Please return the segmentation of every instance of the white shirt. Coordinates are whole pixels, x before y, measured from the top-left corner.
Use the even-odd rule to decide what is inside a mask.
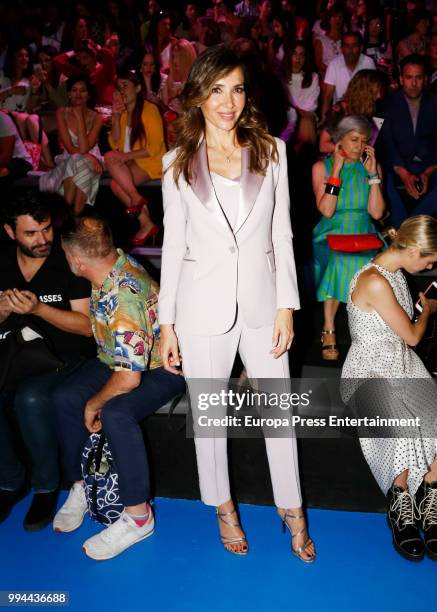
[[[318,100],[320,92],[319,78],[317,74],[313,72],[312,81],[309,87],[303,88],[302,86],[303,76],[302,72],[297,74],[293,74],[291,82],[287,83],[290,101],[293,107],[296,107],[302,110],[312,112],[316,111],[318,104]]]
[[[14,136],[14,144],[12,156],[14,158],[20,158],[32,164],[32,160],[25,147],[14,123],[10,117],[6,114],[0,111],[0,138],[10,136]]]
[[[216,196],[227,219],[229,224],[233,230],[236,226],[240,205],[240,179],[230,179],[221,175],[211,172],[210,173]]]
[[[343,54],[341,54],[330,62],[327,69],[324,82],[326,84],[335,86],[333,103],[335,103],[342,98],[352,77],[361,70],[366,69],[375,69],[375,65],[372,59],[363,54],[360,54],[359,60],[354,70],[352,71],[346,66]]]
[[[317,36],[316,40],[319,40],[322,46],[322,61],[325,66],[328,66],[333,59],[341,54],[341,40],[336,41],[336,42],[324,34]]]
[[[132,129],[131,127],[127,126],[126,126],[125,130],[125,134],[124,147],[123,152],[127,153],[131,152],[130,140]]]

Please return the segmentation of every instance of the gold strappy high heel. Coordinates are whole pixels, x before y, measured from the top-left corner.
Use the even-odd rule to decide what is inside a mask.
[[[228,538],[220,534],[221,541],[224,547],[228,552],[241,556],[247,555],[248,551],[248,547],[246,538],[244,535],[240,537],[234,538]],[[216,507],[216,513],[219,519],[225,524],[230,527],[237,527],[241,528],[240,523],[232,523],[227,521],[224,517],[229,516],[233,514],[237,514],[235,509],[230,512],[220,512]],[[245,543],[246,548],[241,551],[233,550],[231,548],[227,548],[228,545],[238,544],[241,543]]]
[[[324,345],[323,343],[325,335],[331,334],[336,335],[336,329],[322,329],[321,334],[321,339],[322,349],[321,347],[322,355],[323,360],[337,360],[339,356],[338,348],[336,343]]]
[[[284,534],[286,526],[290,532],[292,537],[291,548],[291,552],[296,556],[302,561],[306,563],[311,563],[315,561],[316,555],[315,550],[313,556],[306,558],[301,555],[313,542],[309,535],[308,535],[307,539],[303,545],[297,548],[293,548],[293,538],[297,537],[302,534],[307,532],[307,528],[306,525],[296,533],[293,533],[291,528],[287,522],[287,518],[294,519],[306,519],[303,513],[296,515],[289,513],[285,510],[283,514],[279,514],[282,523],[282,527]]]

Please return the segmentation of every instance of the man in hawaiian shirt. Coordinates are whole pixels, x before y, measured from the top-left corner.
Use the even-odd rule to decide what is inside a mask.
[[[66,501],[55,517],[53,525],[55,531],[68,532],[75,530],[81,525],[88,508],[81,473],[80,460],[83,447],[90,434],[103,429],[117,468],[120,496],[125,509],[118,520],[83,544],[84,552],[93,559],[110,559],[135,543],[150,536],[154,530],[154,517],[149,503],[150,493],[148,463],[139,422],[184,390],[183,377],[164,371],[159,353],[159,326],[157,320],[158,287],[141,265],[122,251],[114,248],[110,231],[105,221],[94,216],[72,219],[62,234],[62,245],[72,272],[92,282],[90,316],[94,335],[98,350],[97,358],[86,362],[56,393],[54,399],[66,478],[74,482]]]

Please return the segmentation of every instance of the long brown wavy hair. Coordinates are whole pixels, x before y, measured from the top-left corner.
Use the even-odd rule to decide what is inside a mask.
[[[356,73],[349,83],[343,98],[348,114],[355,115],[363,115],[367,117],[371,117],[375,114],[376,102],[378,98],[382,97],[388,88],[388,80],[385,74],[380,71],[376,70],[363,69]]]
[[[235,52],[223,45],[216,45],[205,50],[196,60],[193,65],[181,96],[182,112],[179,118],[175,123],[177,153],[173,165],[173,175],[177,185],[182,174],[189,185],[192,179],[191,167],[193,158],[199,148],[205,129],[205,123],[202,111],[200,107],[208,98],[215,83],[221,78],[237,68],[241,68],[244,76],[244,84],[246,96],[246,104],[236,126],[236,135],[238,143],[241,147],[248,147],[250,151],[250,170],[255,173],[264,174],[270,160],[277,161],[278,155],[276,143],[273,137],[268,134],[264,118],[256,107],[250,89],[250,80],[243,60],[238,57]]]

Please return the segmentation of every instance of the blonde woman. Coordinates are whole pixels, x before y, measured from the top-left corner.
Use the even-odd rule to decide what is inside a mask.
[[[170,67],[168,76],[165,81],[160,94],[162,100],[167,107],[179,114],[181,109],[179,97],[186,82],[192,66],[196,58],[196,52],[192,43],[185,39],[179,39],[171,44],[170,57]]]
[[[397,231],[391,230],[392,244],[356,273],[350,284],[347,306],[352,343],[342,370],[342,399],[361,416],[379,417],[418,418],[417,424],[410,429],[400,428],[392,429],[386,438],[381,428],[372,435],[368,429],[359,435],[364,456],[379,486],[389,501],[388,517],[392,530],[395,549],[404,557],[413,561],[421,560],[426,552],[430,558],[437,561],[437,430],[435,424],[435,410],[437,403],[437,394],[435,384],[419,357],[410,347],[415,347],[424,335],[430,316],[436,313],[437,301],[420,294],[421,314],[413,321],[413,304],[403,271],[413,273],[432,268],[437,261],[437,222],[432,216],[420,215],[405,220]],[[420,535],[419,526],[423,529],[424,541]]]

